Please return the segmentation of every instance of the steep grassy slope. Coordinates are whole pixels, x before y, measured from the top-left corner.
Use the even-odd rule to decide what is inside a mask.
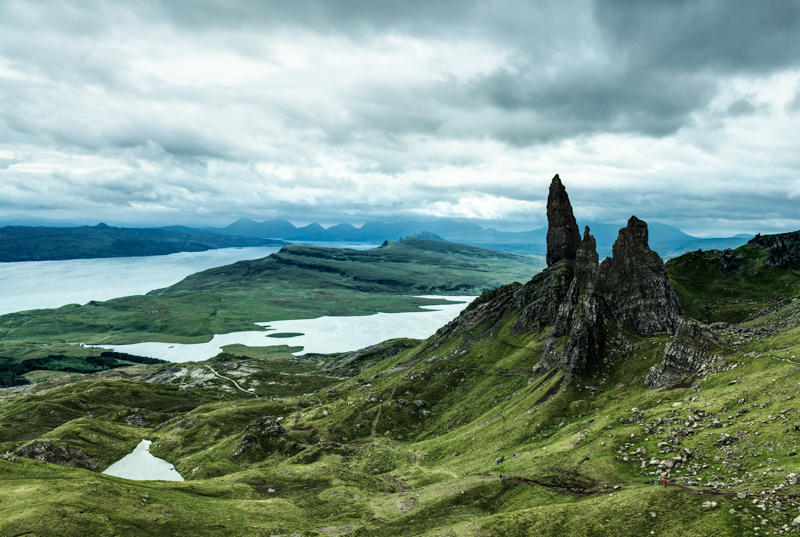
[[[521,312],[486,315],[491,296],[470,311],[471,327],[456,334],[442,333],[416,345],[395,341],[397,353],[375,364],[362,360],[363,372],[346,379],[331,378],[335,356],[322,364],[241,359],[227,355],[207,364],[185,364],[172,368],[146,367],[158,384],[84,377],[83,382],[49,390],[34,386],[29,395],[0,406],[1,451],[11,460],[0,460],[0,534],[241,535],[570,535],[749,536],[797,532],[792,522],[800,513],[798,388],[800,384],[800,274],[789,270],[774,275],[756,251],[742,270],[760,272],[748,276],[734,270],[702,283],[697,277],[715,269],[709,259],[680,258],[668,267],[688,311],[702,312],[743,281],[760,308],[741,299],[722,313],[745,323],[713,328],[718,340],[705,367],[689,381],[659,389],[647,389],[642,380],[663,357],[669,336],[646,338],[607,327],[603,358],[569,384],[558,371],[530,378],[550,329],[519,334],[511,329]],[[142,438],[153,439],[152,453],[171,461],[188,480],[184,483],[132,482],[96,473]],[[22,454],[37,438],[65,450],[72,445],[97,463],[94,470],[45,464]],[[235,389],[229,381],[209,374],[207,366],[256,391],[260,399]],[[669,475],[669,487],[657,483],[665,473]]]
[[[71,355],[69,345],[82,342],[123,344],[147,341],[164,341],[182,343],[208,341],[214,334],[257,329],[254,322],[319,317],[325,315],[364,315],[379,312],[417,311],[419,305],[441,303],[408,295],[433,294],[476,294],[509,281],[525,281],[544,267],[541,259],[443,242],[409,238],[399,243],[390,242],[379,248],[368,251],[292,246],[262,260],[244,261],[195,274],[172,287],[152,292],[146,296],[135,296],[50,310],[37,310],[0,316],[0,356],[35,357],[58,353]]]

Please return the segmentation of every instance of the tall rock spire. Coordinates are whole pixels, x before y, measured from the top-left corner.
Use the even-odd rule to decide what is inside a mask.
[[[551,181],[547,205],[547,216],[548,222],[546,259],[547,265],[551,266],[562,260],[574,261],[581,242],[580,234],[567,193],[557,173]]]

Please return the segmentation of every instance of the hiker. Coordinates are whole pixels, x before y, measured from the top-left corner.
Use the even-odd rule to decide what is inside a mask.
[[[665,477],[664,476],[663,481],[664,486],[666,489],[667,483],[667,478]]]

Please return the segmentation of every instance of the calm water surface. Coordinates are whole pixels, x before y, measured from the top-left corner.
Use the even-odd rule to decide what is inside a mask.
[[[256,324],[264,327],[265,331],[249,331],[215,335],[210,342],[195,344],[182,344],[151,342],[127,345],[103,345],[102,347],[132,354],[157,358],[173,362],[200,361],[216,356],[225,345],[240,344],[254,347],[280,345],[301,346],[302,350],[293,354],[347,352],[363,348],[390,339],[402,337],[425,339],[456,317],[476,297],[472,296],[429,296],[433,298],[453,300],[453,304],[423,306],[423,311],[402,313],[380,313],[364,316],[326,316],[314,319],[277,321]],[[274,338],[269,335],[286,333],[301,334],[291,337]]]

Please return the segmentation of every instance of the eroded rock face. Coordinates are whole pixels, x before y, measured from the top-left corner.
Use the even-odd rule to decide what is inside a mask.
[[[673,333],[681,310],[678,296],[669,281],[661,258],[649,248],[647,224],[634,216],[620,232],[613,248],[613,257],[600,264],[595,240],[587,226],[581,239],[568,196],[557,174],[552,180],[548,199],[547,268],[524,285],[513,284],[485,293],[449,324],[438,331],[431,344],[437,346],[454,337],[467,334],[460,346],[466,350],[473,339],[492,332],[518,311],[518,317],[511,327],[512,334],[530,333],[553,327],[549,338],[545,343],[542,354],[532,371],[535,376],[556,368],[563,370],[567,381],[599,360],[603,349],[605,323],[612,323],[613,329],[622,326],[645,336]]]
[[[757,244],[764,247],[768,256],[764,263],[768,265],[775,266],[782,269],[796,268],[800,267],[800,232],[794,232],[778,235],[762,236],[759,234],[748,242],[749,246]]]
[[[646,337],[674,333],[676,320],[682,313],[679,297],[669,281],[663,262],[658,254],[648,247],[648,229],[646,223],[633,216],[629,220],[627,226],[619,231],[619,235],[612,248],[613,258],[606,258],[601,264],[599,270],[604,300],[610,313],[620,325],[627,327]]]
[[[545,373],[555,367],[561,368],[565,373],[565,380],[571,381],[572,372],[582,372],[591,364],[599,359],[603,343],[603,314],[602,299],[598,291],[598,259],[595,240],[586,226],[583,239],[576,253],[574,275],[564,300],[560,302],[550,339],[546,343],[540,360],[534,368],[534,375]]]
[[[557,173],[551,181],[547,205],[547,214],[548,222],[546,260],[548,267],[564,260],[571,261],[575,259],[581,240],[579,231],[567,193]]]
[[[701,371],[714,357],[710,355],[711,349],[719,343],[709,327],[698,321],[687,318],[681,317],[676,319],[674,336],[672,341],[665,346],[663,362],[652,367],[645,378],[645,385],[649,388],[663,387],[680,381]]]
[[[519,319],[510,327],[513,334],[521,334],[540,330],[547,326],[552,326],[556,323],[560,304],[566,299],[574,274],[572,266],[562,263],[546,269],[536,276],[515,293],[517,300],[522,309]]]
[[[233,456],[238,456],[247,451],[255,447],[260,447],[259,439],[270,439],[279,437],[287,431],[279,423],[281,418],[274,416],[263,416],[246,426],[242,432],[243,434],[237,443]]]
[[[63,448],[56,445],[51,441],[36,441],[32,443],[21,447],[14,452],[15,455],[28,457],[37,460],[62,466],[72,467],[77,465],[91,469],[96,468],[97,464],[91,457],[84,452],[76,448],[70,447]]]

